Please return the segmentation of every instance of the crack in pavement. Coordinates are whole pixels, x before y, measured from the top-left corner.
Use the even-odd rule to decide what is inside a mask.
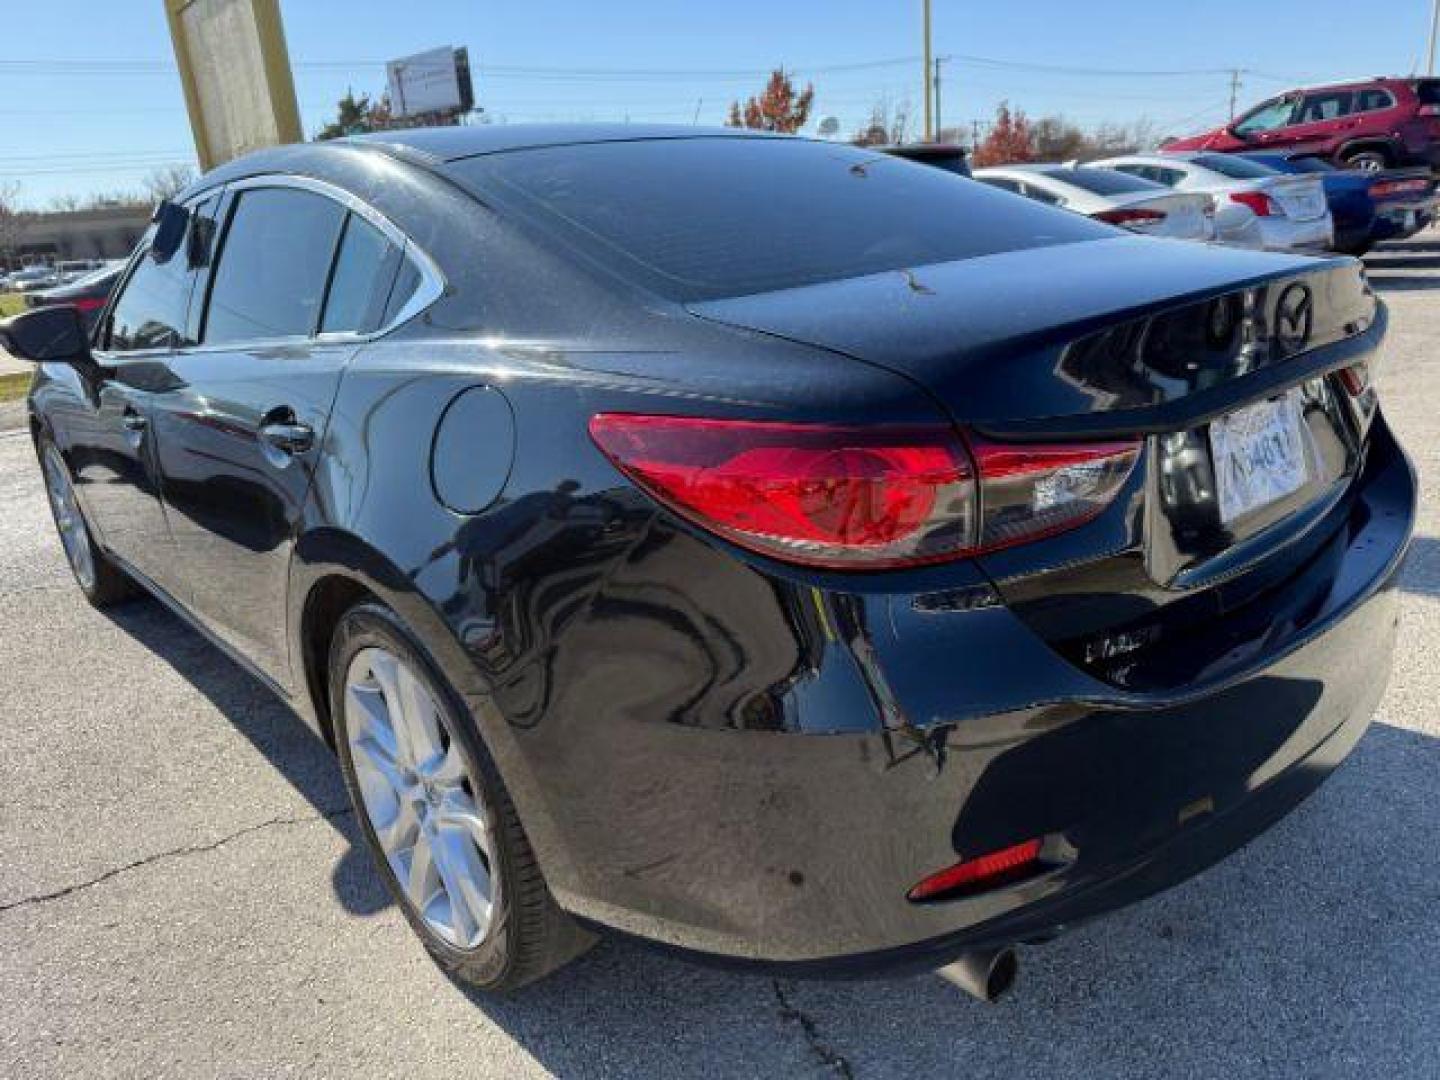
[[[183,846],[149,855],[124,865],[107,870],[93,878],[45,893],[37,894],[0,904],[0,914],[62,898],[91,888],[119,876],[155,863],[214,851],[238,839],[277,826],[301,825],[319,821],[331,821],[353,813],[353,807],[349,805],[302,816],[277,817],[245,827],[211,842]]]
[[[771,983],[779,1008],[781,1020],[798,1023],[813,1056],[827,1068],[847,1080],[853,1080],[854,1074],[852,1067],[846,1058],[820,1039],[816,1021],[804,1012],[791,1004],[778,979],[772,979]]]

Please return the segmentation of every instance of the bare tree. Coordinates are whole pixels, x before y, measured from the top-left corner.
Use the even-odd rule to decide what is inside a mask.
[[[0,264],[13,258],[28,221],[33,216],[30,212],[17,209],[16,202],[19,192],[19,185],[14,183],[7,185],[0,185]]]
[[[196,180],[196,170],[188,165],[170,165],[152,171],[143,182],[145,190],[151,202],[157,203],[174,197]]]
[[[912,106],[908,99],[893,104],[888,97],[883,97],[872,107],[871,114],[865,125],[852,136],[852,143],[863,146],[886,145],[897,145],[905,143],[909,134]]]

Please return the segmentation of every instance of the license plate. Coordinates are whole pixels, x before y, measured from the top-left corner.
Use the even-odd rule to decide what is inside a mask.
[[[1282,397],[1245,407],[1213,422],[1209,430],[1221,519],[1227,525],[1302,488],[1307,481],[1306,433],[1298,391],[1291,391]]]

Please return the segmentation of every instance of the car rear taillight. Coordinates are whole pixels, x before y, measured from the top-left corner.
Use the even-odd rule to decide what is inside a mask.
[[[1143,228],[1156,225],[1165,219],[1166,213],[1154,209],[1134,208],[1128,209],[1123,208],[1111,210],[1100,211],[1090,215],[1095,219],[1119,226],[1133,228],[1138,227]]]
[[[1268,195],[1262,192],[1251,191],[1231,192],[1229,198],[1234,202],[1249,207],[1258,217],[1284,216],[1277,203]]]
[[[924,879],[908,891],[908,899],[915,902],[946,898],[1008,883],[1030,876],[1041,867],[1040,859],[1042,840],[1035,839],[972,859],[963,861]]]
[[[739,545],[792,563],[837,568],[877,569],[933,563],[1042,537],[1082,524],[1102,512],[1135,464],[1140,444],[1009,445],[972,438],[969,448],[949,426],[842,426],[625,414],[598,414],[589,422],[591,437],[611,461],[645,491],[687,519]]]
[[[1409,194],[1423,194],[1429,189],[1431,181],[1420,178],[1397,180],[1379,180],[1372,183],[1369,188],[1369,194],[1375,198],[1401,196]]]
[[[68,302],[79,311],[83,313],[94,311],[103,307],[106,301],[104,297],[82,297]]]
[[[1429,118],[1440,118],[1440,105],[1432,104],[1420,105],[1415,114],[1420,117]]]

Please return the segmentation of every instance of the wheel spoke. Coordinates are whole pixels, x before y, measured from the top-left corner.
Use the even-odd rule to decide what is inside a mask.
[[[416,849],[423,839],[418,818],[412,806],[407,800],[399,799],[395,815],[388,825],[376,829],[382,847],[390,857],[395,858],[405,853],[407,849]]]
[[[436,864],[433,847],[430,840],[423,831],[418,833],[409,855],[408,874],[405,884],[407,893],[418,910],[425,915],[427,905],[433,892],[431,881]]]
[[[439,729],[438,709],[430,694],[418,678],[404,664],[397,664],[396,675],[398,698],[397,707],[392,704],[392,718],[399,740],[406,748],[410,762],[417,770],[430,766],[445,753]]]
[[[432,760],[427,768],[421,768],[422,775],[433,782],[445,788],[458,788],[467,775],[467,769],[457,740],[452,739],[448,748],[438,761]]]
[[[493,858],[491,833],[483,815],[469,795],[462,790],[449,794],[435,813],[435,823],[440,829],[465,836],[488,858]]]
[[[488,920],[489,912],[488,901],[480,895],[473,867],[467,864],[462,847],[456,845],[453,838],[441,834],[431,848],[434,864],[445,891],[449,907],[449,924],[457,945],[467,948]]]

